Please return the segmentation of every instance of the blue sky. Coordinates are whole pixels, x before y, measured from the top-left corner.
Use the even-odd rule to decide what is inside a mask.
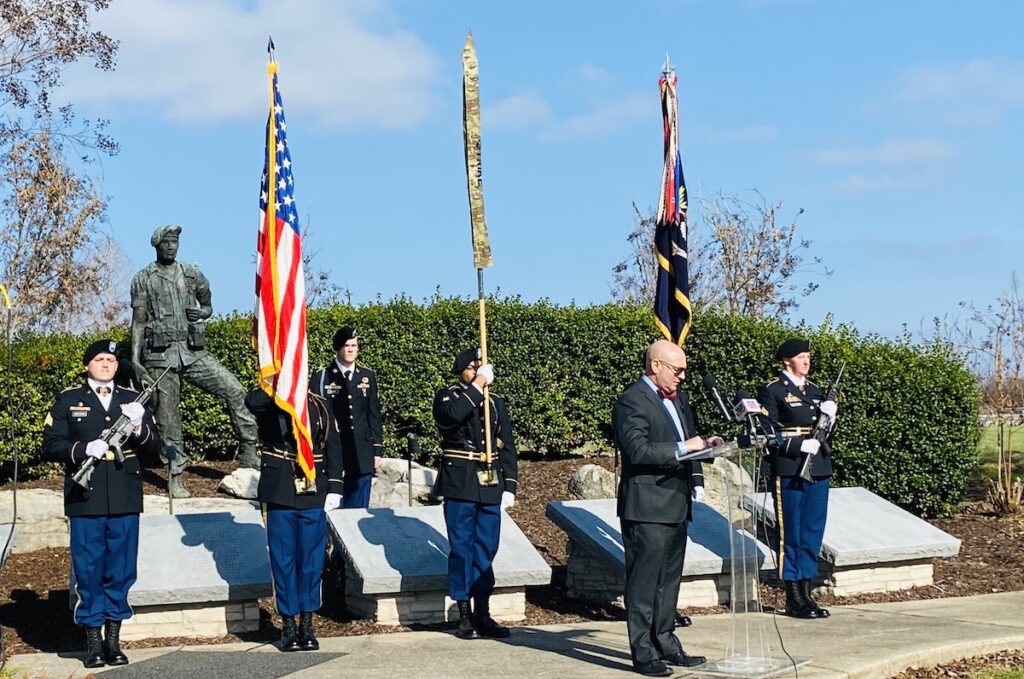
[[[268,32],[275,36],[300,215],[310,223],[320,265],[359,302],[396,295],[475,294],[461,132],[461,46],[471,27],[480,57],[485,201],[495,265],[486,275],[488,287],[504,293],[587,304],[610,298],[611,268],[626,252],[634,201],[645,207],[655,203],[662,160],[658,73],[666,51],[678,68],[683,160],[691,196],[758,190],[792,216],[801,207],[800,232],[834,272],[794,316],[817,324],[828,313],[865,331],[897,335],[905,323],[913,331],[967,299],[986,304],[1004,289],[1024,244],[1020,216],[1024,114],[1024,50],[1019,39],[1024,4],[931,1],[665,0],[500,3],[456,0],[118,1],[94,23],[122,43],[118,67],[112,74],[75,66],[66,73],[65,94],[84,115],[108,117],[122,153],[102,162],[102,192],[110,198],[108,229],[138,269],[153,258],[148,235],[164,222],[183,225],[180,258],[200,263],[213,285],[215,312],[251,309],[258,192],[266,111],[265,43]]]

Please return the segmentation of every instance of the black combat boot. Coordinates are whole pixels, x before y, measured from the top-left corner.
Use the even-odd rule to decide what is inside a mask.
[[[478,596],[474,597],[474,612],[473,619],[479,632],[483,637],[492,638],[506,638],[510,636],[510,632],[508,628],[499,624],[490,616],[489,607],[489,601],[490,595],[486,596]]]
[[[804,579],[797,582],[798,588],[798,592],[805,606],[815,611],[818,618],[826,618],[830,616],[828,609],[821,608],[813,599],[811,594],[812,588],[812,584],[810,579]]]
[[[84,663],[84,667],[89,668],[96,668],[105,666],[105,660],[103,652],[103,642],[102,638],[101,627],[90,627],[86,626],[86,637],[87,645]]]
[[[312,651],[319,650],[319,644],[314,633],[311,612],[301,612],[299,620],[298,642],[302,651]]]
[[[113,666],[125,665],[129,662],[127,657],[121,650],[119,644],[119,637],[121,626],[121,621],[117,620],[107,620],[105,623],[105,630],[104,653],[107,664]]]
[[[298,641],[295,620],[293,616],[282,616],[282,634],[280,640],[280,649],[285,652],[292,652],[302,650]]]
[[[786,603],[786,612],[790,617],[805,618],[815,618],[819,617],[816,611],[805,603],[800,593],[800,588],[799,581],[785,581]]]
[[[468,600],[459,600],[457,603],[459,614],[458,629],[457,627],[456,636],[461,639],[480,639],[480,634],[474,623],[470,609],[470,604]]]

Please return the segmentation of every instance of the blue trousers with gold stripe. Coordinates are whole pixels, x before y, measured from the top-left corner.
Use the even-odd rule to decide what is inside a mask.
[[[827,517],[829,478],[816,479],[814,483],[809,483],[798,476],[788,477],[775,477],[773,492],[777,517],[776,538],[779,572],[784,581],[794,581],[817,578],[818,574],[818,557],[821,547]]]
[[[493,590],[495,582],[493,564],[499,544],[501,516],[500,504],[489,505],[468,501],[448,499],[444,501],[444,513],[450,548],[448,563],[448,584],[450,597],[457,601],[467,600],[472,596],[489,596]]]
[[[268,503],[266,510],[266,520],[268,543],[277,610],[281,616],[290,617],[302,612],[315,612],[321,607],[321,580],[325,561],[326,539],[326,515],[322,507],[307,509],[296,509]]]
[[[118,621],[130,618],[133,612],[128,604],[128,592],[137,579],[137,563],[139,532],[139,514],[124,514],[108,516],[76,516],[70,518],[70,554],[78,601],[74,613],[75,623],[98,628],[107,620]]]

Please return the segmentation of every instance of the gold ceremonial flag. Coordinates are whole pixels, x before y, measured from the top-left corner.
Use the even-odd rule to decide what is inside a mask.
[[[478,64],[471,31],[467,36],[462,53],[463,68],[464,112],[464,141],[469,202],[475,267],[479,270],[493,265],[485,218],[482,183],[482,172],[480,156],[481,145]]]

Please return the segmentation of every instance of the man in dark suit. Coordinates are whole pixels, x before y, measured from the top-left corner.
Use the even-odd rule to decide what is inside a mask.
[[[444,498],[444,514],[449,540],[448,580],[449,596],[457,602],[459,614],[458,637],[466,639],[509,637],[509,630],[492,619],[489,610],[489,602],[495,582],[492,564],[497,552],[500,535],[501,511],[512,507],[517,489],[517,455],[512,429],[504,399],[490,393],[491,450],[490,479],[486,476],[484,405],[483,388],[494,380],[493,366],[480,364],[480,349],[463,350],[456,357],[452,368],[459,382],[436,392],[433,405],[433,415],[440,434],[443,454],[435,493]]]
[[[42,459],[65,464],[65,513],[70,519],[70,553],[78,603],[74,611],[75,622],[85,626],[87,643],[85,666],[91,668],[129,663],[119,645],[119,634],[122,621],[132,616],[127,594],[137,578],[139,515],[143,509],[143,493],[139,453],[148,456],[154,465],[159,458],[162,443],[152,416],[136,399],[136,391],[113,384],[118,365],[115,341],[104,339],[89,345],[82,356],[88,377],[84,384],[63,390],[48,413],[43,430]],[[123,414],[134,425],[131,437],[123,448],[124,460],[122,464],[101,436],[103,431],[114,425]],[[72,477],[81,465],[91,457],[96,460],[87,491],[73,481]],[[105,626],[105,641],[100,627]]]
[[[616,443],[623,457],[617,508],[625,548],[627,625],[634,670],[647,676],[669,676],[672,672],[666,663],[687,668],[706,662],[704,656],[687,656],[674,632],[676,610],[687,537],[687,522],[691,517],[691,501],[704,493],[697,463],[679,460],[680,456],[723,442],[718,436],[707,439],[699,437],[686,393],[677,387],[685,376],[687,361],[684,351],[672,342],[660,339],[648,348],[644,375],[625,389],[613,408],[613,425]]]
[[[810,436],[822,415],[835,421],[836,403],[826,400],[822,390],[807,378],[811,358],[809,340],[792,338],[782,344],[776,355],[785,368],[778,378],[758,389],[758,399],[771,419],[777,423],[784,437],[782,446],[771,446],[769,459],[772,477],[771,487],[776,506],[776,538],[778,570],[785,584],[787,614],[802,618],[829,618],[829,611],[820,607],[811,596],[812,581],[818,577],[818,557],[822,542],[827,515],[829,479],[832,473],[831,447]],[[809,454],[812,461],[810,482],[800,476],[800,469]]]
[[[381,410],[376,373],[372,370],[355,362],[359,349],[359,339],[353,327],[344,326],[335,333],[332,343],[337,356],[331,363],[315,372],[310,381],[310,391],[326,399],[336,420],[340,432],[344,470],[343,508],[368,508],[374,471],[380,465],[383,440]]]
[[[342,484],[342,461],[338,432],[324,399],[310,392],[307,399],[316,479],[310,483],[299,465],[291,416],[279,407],[271,396],[261,389],[254,389],[245,397],[246,407],[255,415],[261,452],[261,469],[257,498],[264,503],[268,543],[277,609],[282,618],[281,651],[319,650],[312,623],[312,614],[321,607],[321,579],[324,566],[327,535],[325,512],[340,507]],[[298,629],[295,623],[296,614],[299,618]]]

